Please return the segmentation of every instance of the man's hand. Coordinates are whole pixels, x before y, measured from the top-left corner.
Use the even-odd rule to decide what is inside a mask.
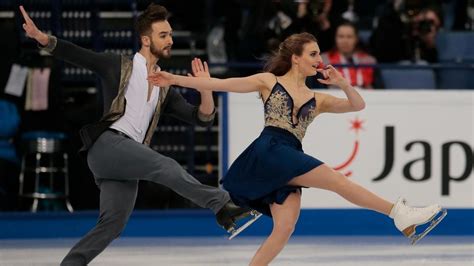
[[[201,59],[197,58],[194,58],[192,61],[192,74],[188,73],[188,76],[201,77],[210,77],[210,75],[208,65],[206,61],[202,62]]]
[[[27,36],[34,39],[38,42],[43,46],[47,45],[49,41],[47,35],[38,29],[33,21],[29,16],[25,10],[23,6],[19,7],[25,21],[25,23],[23,23],[23,27],[25,31]]]

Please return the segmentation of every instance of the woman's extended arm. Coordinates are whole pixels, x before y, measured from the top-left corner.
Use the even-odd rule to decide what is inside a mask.
[[[148,78],[155,86],[166,86],[177,85],[177,86],[193,88],[204,91],[220,91],[244,93],[248,92],[259,91],[263,88],[267,88],[270,80],[274,80],[273,74],[267,73],[261,73],[245,77],[231,78],[222,79],[207,77],[193,77],[170,74],[170,73],[163,71],[152,73]]]

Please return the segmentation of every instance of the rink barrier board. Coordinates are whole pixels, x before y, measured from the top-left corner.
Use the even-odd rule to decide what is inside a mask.
[[[401,235],[395,228],[391,219],[385,216],[372,211],[359,209],[302,209],[294,235],[306,236],[394,236]],[[134,211],[122,236],[131,237],[201,237],[220,236],[225,237],[225,233],[216,223],[214,214],[207,210],[191,210]],[[66,212],[50,213],[46,212],[32,213],[0,213],[0,239],[49,238],[57,238],[80,237],[90,230],[97,223],[98,211],[79,211],[71,214]],[[448,209],[448,216],[430,233],[434,235],[459,236],[474,236],[474,209]],[[253,236],[264,236],[270,234],[272,227],[272,220],[268,217],[262,217],[238,237]]]

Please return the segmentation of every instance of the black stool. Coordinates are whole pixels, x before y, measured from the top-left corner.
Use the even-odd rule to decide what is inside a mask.
[[[69,183],[68,160],[68,155],[63,147],[66,137],[64,133],[56,132],[35,131],[23,134],[22,138],[24,149],[21,162],[21,169],[19,177],[19,196],[34,199],[30,210],[35,213],[38,209],[39,200],[63,200],[69,212],[74,212],[69,200]],[[27,173],[33,173],[33,186],[27,186]]]

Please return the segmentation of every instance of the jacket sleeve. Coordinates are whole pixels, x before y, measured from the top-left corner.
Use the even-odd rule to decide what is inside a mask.
[[[57,58],[80,67],[88,69],[103,77],[116,66],[117,59],[121,56],[110,53],[99,53],[79,46],[65,40],[59,39],[54,36],[48,35],[49,41],[47,46],[38,45],[40,49],[49,53]]]
[[[206,126],[212,126],[215,117],[216,109],[215,107],[212,114],[208,115],[204,114],[199,111],[199,107],[189,104],[179,92],[175,88],[170,88],[167,97],[168,97],[167,102],[163,114],[168,115],[175,118],[185,122],[193,125]]]

